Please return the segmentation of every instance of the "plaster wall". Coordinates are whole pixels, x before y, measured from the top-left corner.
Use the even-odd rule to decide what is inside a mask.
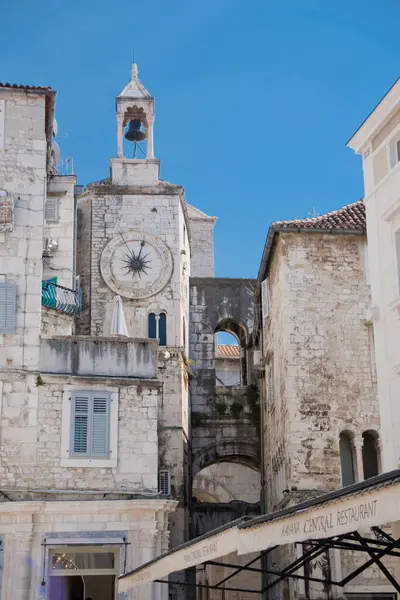
[[[400,346],[400,260],[396,255],[395,232],[400,229],[400,200],[398,192],[400,181],[400,163],[394,160],[394,149],[400,137],[400,126],[398,125],[383,136],[379,145],[370,152],[363,160],[368,241],[368,256],[370,275],[372,302],[372,314],[375,337],[375,347],[382,432],[383,453],[382,457],[383,469],[387,471],[398,468],[400,463],[400,443],[398,432],[400,425],[400,409],[398,403],[400,388],[400,362],[399,358]],[[377,153],[382,153],[386,168],[386,174],[381,178],[374,177],[373,166]]]

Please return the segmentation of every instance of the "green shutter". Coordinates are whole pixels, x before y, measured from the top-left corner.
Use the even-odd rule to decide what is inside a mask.
[[[93,393],[92,398],[91,448],[91,456],[102,457],[108,456],[109,452],[109,396]]]
[[[71,451],[71,457],[109,457],[109,441],[110,399],[109,394],[105,393],[89,392],[75,392],[72,397]]]
[[[0,333],[14,333],[16,329],[16,283],[0,283]]]
[[[89,422],[90,394],[77,393],[73,395],[72,402],[72,417],[71,442],[72,456],[88,456]]]

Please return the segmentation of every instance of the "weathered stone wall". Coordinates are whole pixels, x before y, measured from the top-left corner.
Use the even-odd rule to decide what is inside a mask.
[[[258,436],[249,418],[231,418],[230,407],[238,393],[235,387],[227,392],[231,399],[225,398],[228,409],[225,417],[218,409],[215,362],[215,332],[221,326],[227,330],[238,328],[242,337],[242,344],[246,346],[253,323],[253,280],[242,279],[191,278],[190,309],[190,358],[192,362],[191,368],[193,375],[190,385],[190,394],[192,421],[193,475],[219,458],[225,457],[232,453],[247,456],[251,462],[259,456]],[[246,391],[244,387],[239,390],[243,401]],[[247,363],[244,351],[244,367]],[[218,393],[223,393],[221,388]]]
[[[0,437],[0,478],[4,489],[45,489],[76,490],[80,489],[158,491],[158,442],[157,438],[158,388],[156,383],[143,385],[139,382],[116,385],[112,380],[103,379],[100,383],[93,380],[42,375],[39,387],[33,377],[29,379],[30,393],[35,400],[35,406],[29,407],[27,393],[21,390],[24,380],[4,376],[2,403],[2,415]],[[65,453],[62,444],[62,428],[70,429],[70,422],[65,423],[65,396],[76,390],[95,390],[117,394],[115,400],[118,404],[118,460],[116,468],[96,467],[95,460],[93,466],[75,467],[62,466],[62,457]]]
[[[68,314],[61,313],[60,311],[42,306],[41,315],[41,337],[62,336],[70,336],[74,334],[75,326],[75,321],[74,317]]]
[[[92,242],[92,230],[91,226],[92,210],[92,205],[90,199],[86,196],[83,198],[78,198],[77,213],[77,242],[76,273],[80,279],[80,283],[82,298],[82,309],[80,313],[76,318],[76,333],[79,335],[90,335],[91,307],[91,264]]]
[[[272,270],[270,322],[265,333],[267,355],[274,359],[275,403],[266,413],[268,454],[274,467],[275,444],[278,438],[285,440],[287,449],[280,454],[289,458],[283,475],[286,487],[296,486],[303,489],[332,489],[342,486],[339,455],[339,433],[346,430],[361,440],[362,433],[367,430],[379,431],[379,417],[368,327],[366,317],[370,303],[369,286],[365,283],[363,253],[364,239],[359,236],[319,234],[288,234],[280,235],[279,249],[274,258]]]
[[[47,280],[52,278],[57,277],[57,284],[71,289],[74,288],[74,257],[75,235],[75,213],[74,209],[75,205],[74,190],[76,180],[76,176],[55,176],[50,179],[47,191],[47,195],[58,202],[58,220],[54,222],[49,221],[45,221],[43,234],[45,238],[57,241],[58,245],[58,250],[54,253],[53,257],[44,264],[43,273],[43,279]]]
[[[188,213],[190,225],[191,239],[191,277],[214,277],[214,248],[213,231],[217,218],[209,216],[192,206],[188,204]]]
[[[0,356],[0,368],[6,370],[24,369],[29,370],[37,369],[39,358],[39,350],[43,229],[43,213],[46,184],[46,158],[47,146],[45,134],[45,96],[29,94],[19,91],[0,89],[0,98],[5,100],[5,151],[0,153],[0,189],[12,196],[14,205],[14,225],[12,231],[0,234],[0,277],[2,281],[17,283],[17,328],[15,334],[1,335]]]
[[[229,462],[219,462],[203,469],[194,477],[193,484],[193,494],[200,502],[217,502],[228,503],[236,500],[247,503],[254,504],[259,502],[260,498],[260,472],[241,464]]]
[[[190,266],[187,240],[183,242],[183,229],[180,225],[181,201],[175,186],[161,185],[147,188],[112,188],[108,186],[100,186],[89,189],[88,194],[91,204],[91,229],[92,243],[91,248],[90,321],[90,335],[109,335],[116,294],[105,284],[100,271],[100,260],[102,252],[107,242],[114,237],[132,230],[149,233],[162,240],[170,249],[173,260],[173,270],[172,277],[163,290],[149,298],[141,300],[131,300],[124,297],[124,307],[129,332],[132,337],[147,337],[147,313],[154,311],[165,311],[167,315],[167,346],[181,346],[183,338],[181,304],[182,279],[188,281]],[[86,249],[85,242],[81,235],[86,235],[87,227],[80,226],[78,233],[78,255]],[[84,195],[79,200],[80,208],[88,201]],[[87,284],[85,284],[84,302],[86,306]],[[183,262],[187,263],[187,268],[183,269]],[[186,255],[180,252],[186,249]],[[87,266],[80,263],[80,268]]]
[[[12,468],[1,468],[0,483],[5,486],[14,479],[16,469],[14,463],[21,464],[30,457],[33,440],[30,434],[37,424],[38,396],[35,387],[35,374],[39,366],[39,342],[41,322],[41,295],[44,201],[46,189],[46,161],[47,145],[45,133],[45,96],[16,90],[0,89],[0,99],[5,101],[5,130],[4,151],[0,151],[0,190],[5,190],[7,196],[12,198],[14,210],[14,221],[11,230],[0,234],[0,281],[16,283],[16,333],[0,334],[0,354],[1,440],[0,465],[8,457],[13,464]]]
[[[305,494],[313,495],[342,486],[339,450],[339,435],[343,430],[354,436],[356,477],[363,480],[361,451],[362,433],[368,429],[379,433],[379,417],[371,338],[367,316],[370,306],[370,294],[365,275],[364,251],[365,239],[361,236],[308,233],[280,233],[269,269],[270,315],[263,327],[264,355],[267,365],[272,359],[274,367],[274,402],[270,406],[267,395],[268,384],[265,380],[266,399],[264,406],[265,473],[268,511],[300,501],[283,490],[304,490]],[[294,547],[284,546],[272,554],[269,560],[283,567],[297,557]],[[349,553],[331,553],[332,568],[338,573],[348,570]],[[291,598],[304,593],[304,583],[290,581],[288,591]],[[310,597],[320,598],[321,590],[311,582]],[[284,592],[282,585],[272,592],[272,598],[281,598]],[[358,585],[368,585],[368,575],[359,577]],[[347,592],[360,590],[356,588],[345,588]]]

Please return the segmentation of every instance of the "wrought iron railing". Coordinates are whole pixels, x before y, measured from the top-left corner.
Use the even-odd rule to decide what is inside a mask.
[[[68,314],[76,314],[80,312],[81,308],[81,295],[80,290],[73,290],[56,284],[49,281],[42,281],[42,305],[59,311]]]

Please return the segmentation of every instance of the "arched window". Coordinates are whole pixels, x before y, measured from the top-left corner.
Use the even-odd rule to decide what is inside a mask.
[[[154,339],[159,339],[159,346],[166,346],[167,342],[166,337],[167,337],[166,328],[166,313],[163,312],[158,315],[153,312],[148,314],[148,337]]]
[[[355,483],[355,472],[354,465],[353,448],[352,441],[350,437],[347,433],[343,432],[340,435],[339,443],[340,457],[341,466],[342,482],[342,486],[347,486]]]
[[[379,468],[378,465],[378,455],[376,447],[376,437],[372,433],[368,432],[363,432],[363,441],[362,454],[363,462],[364,480],[374,476],[378,475]]]
[[[148,316],[148,337],[154,339],[158,338],[157,337],[157,330],[156,317],[155,313],[150,313]]]
[[[166,314],[164,313],[160,313],[159,318],[159,336],[158,334],[159,341],[159,345],[161,346],[165,346],[167,345],[167,341],[166,336],[167,335],[166,328]]]

